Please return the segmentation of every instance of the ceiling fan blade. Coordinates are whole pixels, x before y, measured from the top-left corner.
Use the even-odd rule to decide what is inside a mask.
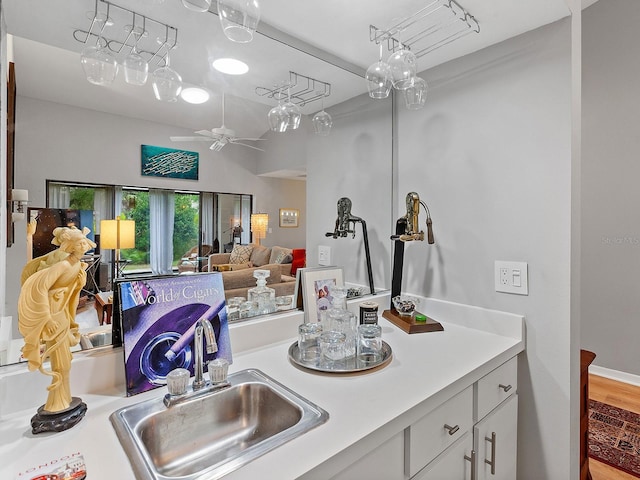
[[[239,145],[254,149],[260,151],[264,152],[265,150],[251,145],[234,141],[229,142],[235,145]]]
[[[172,141],[205,141],[210,142],[212,138],[208,138],[201,136],[171,136],[170,139]]]
[[[214,139],[218,138],[218,135],[217,135],[212,132],[208,130],[201,130],[194,132],[194,133],[205,136],[209,138],[214,138]]]
[[[237,137],[233,139],[235,140],[248,141],[260,141],[267,140],[269,139],[261,138],[249,138],[241,137]]]

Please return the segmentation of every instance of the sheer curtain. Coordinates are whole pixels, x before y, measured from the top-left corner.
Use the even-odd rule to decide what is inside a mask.
[[[70,190],[69,186],[61,184],[49,183],[48,199],[49,201],[49,208],[64,209],[68,209],[70,204]]]
[[[206,192],[201,195],[202,201],[201,219],[202,231],[202,243],[204,244],[213,245],[214,232],[213,205],[213,193],[206,193]]]
[[[150,257],[152,273],[156,275],[168,274],[172,274],[173,251],[174,209],[174,193],[171,191],[150,189],[149,194],[149,202],[150,218],[149,222],[150,244]]]

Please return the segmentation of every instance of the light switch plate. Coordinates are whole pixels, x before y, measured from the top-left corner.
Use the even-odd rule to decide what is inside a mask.
[[[528,295],[528,264],[525,262],[495,261],[495,291],[523,295]]]
[[[331,264],[331,248],[328,246],[319,246],[318,249],[318,264],[322,266],[330,266]]]

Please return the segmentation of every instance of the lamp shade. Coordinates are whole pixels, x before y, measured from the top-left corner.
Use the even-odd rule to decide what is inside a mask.
[[[266,237],[267,229],[268,227],[269,215],[265,213],[257,213],[251,215],[251,230],[254,235],[259,239]]]
[[[100,247],[103,249],[126,249],[135,247],[135,221],[131,220],[124,220],[117,219],[113,220],[102,220],[100,224],[101,233],[100,234]]]

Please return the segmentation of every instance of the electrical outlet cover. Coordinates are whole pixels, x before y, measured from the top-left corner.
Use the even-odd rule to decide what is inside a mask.
[[[499,292],[523,295],[528,295],[528,264],[525,262],[495,261],[494,269],[495,275],[495,290]]]

